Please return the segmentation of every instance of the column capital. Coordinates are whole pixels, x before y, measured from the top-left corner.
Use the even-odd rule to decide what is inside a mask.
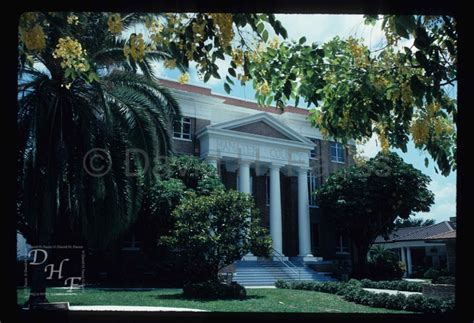
[[[270,169],[279,169],[285,166],[284,164],[275,163],[271,163],[269,166]]]
[[[300,167],[298,167],[297,170],[298,173],[302,173],[307,174],[311,169],[310,167],[302,166]]]
[[[238,160],[238,165],[241,166],[250,166],[250,164],[254,161],[249,160],[241,159]]]

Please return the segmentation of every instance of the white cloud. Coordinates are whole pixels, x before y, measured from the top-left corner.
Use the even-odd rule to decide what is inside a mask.
[[[451,217],[456,216],[456,186],[455,182],[442,182],[434,180],[429,184],[429,189],[434,193],[435,197],[435,203],[431,208],[430,212],[424,213],[419,213],[416,215],[425,218],[432,218],[439,222],[447,220]]]

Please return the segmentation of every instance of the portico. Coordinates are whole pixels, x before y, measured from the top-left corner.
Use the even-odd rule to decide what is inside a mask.
[[[222,167],[228,172],[237,173],[239,191],[251,194],[251,170],[258,176],[266,174],[269,178],[269,227],[275,255],[283,255],[283,248],[284,244],[282,232],[282,205],[281,174],[297,177],[298,236],[292,239],[298,238],[298,255],[306,261],[315,261],[311,249],[311,239],[308,194],[309,153],[314,146],[312,142],[281,123],[269,114],[264,112],[236,120],[208,126],[196,134],[200,144],[200,157],[218,169]]]

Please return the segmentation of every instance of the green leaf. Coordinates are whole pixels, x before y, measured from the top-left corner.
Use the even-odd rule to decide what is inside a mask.
[[[299,44],[304,44],[306,41],[306,36],[305,38],[304,36],[299,39]]]
[[[271,94],[266,100],[265,104],[268,106],[269,106],[271,105],[273,100],[273,96]]]
[[[428,158],[425,158],[424,161],[425,167],[428,167],[429,163],[429,162]]]
[[[228,95],[229,93],[230,95],[231,89],[228,83],[225,82],[224,85],[224,89]]]
[[[232,68],[228,68],[228,72],[231,76],[236,77],[236,73],[234,69]]]
[[[297,107],[299,103],[300,97],[301,96],[296,96],[295,101],[295,107]]]
[[[426,28],[421,27],[417,27],[415,33],[416,36],[414,42],[415,47],[416,47],[420,49],[426,49],[430,46],[431,42],[429,37],[425,29]]]
[[[217,50],[215,53],[215,55],[216,57],[221,59],[224,60],[225,58],[224,54],[223,54],[222,50]]]
[[[288,80],[287,80],[284,85],[283,93],[289,100],[292,90],[292,86],[290,81]]]
[[[206,72],[204,76],[204,82],[207,82],[210,78],[211,74],[208,72]]]
[[[262,33],[264,30],[264,24],[262,22],[258,22],[256,26],[258,33]]]
[[[221,78],[219,74],[217,69],[214,69],[212,72],[212,76],[217,79],[220,79]]]
[[[424,85],[419,79],[417,75],[413,75],[410,80],[410,88],[415,97],[421,97],[423,96],[425,91],[425,87]]]
[[[403,26],[404,29],[410,33],[413,33],[416,27],[416,25],[414,17],[411,15],[402,15],[396,17],[396,22]]]
[[[226,81],[231,84],[234,85],[234,83],[232,79],[228,76],[226,76]]]
[[[397,19],[395,22],[395,32],[400,36],[404,38],[409,39],[409,34],[405,27],[400,23],[399,23]]]
[[[263,40],[266,42],[268,39],[268,32],[269,31],[265,30],[262,35]]]

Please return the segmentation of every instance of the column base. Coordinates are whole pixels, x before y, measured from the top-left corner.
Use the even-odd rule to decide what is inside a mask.
[[[269,258],[272,259],[274,261],[287,261],[289,260],[288,257],[284,256],[282,257],[278,257],[274,256]]]
[[[251,253],[247,253],[249,254],[244,255],[244,257],[242,257],[242,260],[247,261],[257,261],[257,256],[255,256]]]
[[[307,254],[309,255],[298,255],[298,258],[302,261],[306,263],[312,263],[316,262],[323,261],[323,258],[321,257],[316,257],[311,254]]]

